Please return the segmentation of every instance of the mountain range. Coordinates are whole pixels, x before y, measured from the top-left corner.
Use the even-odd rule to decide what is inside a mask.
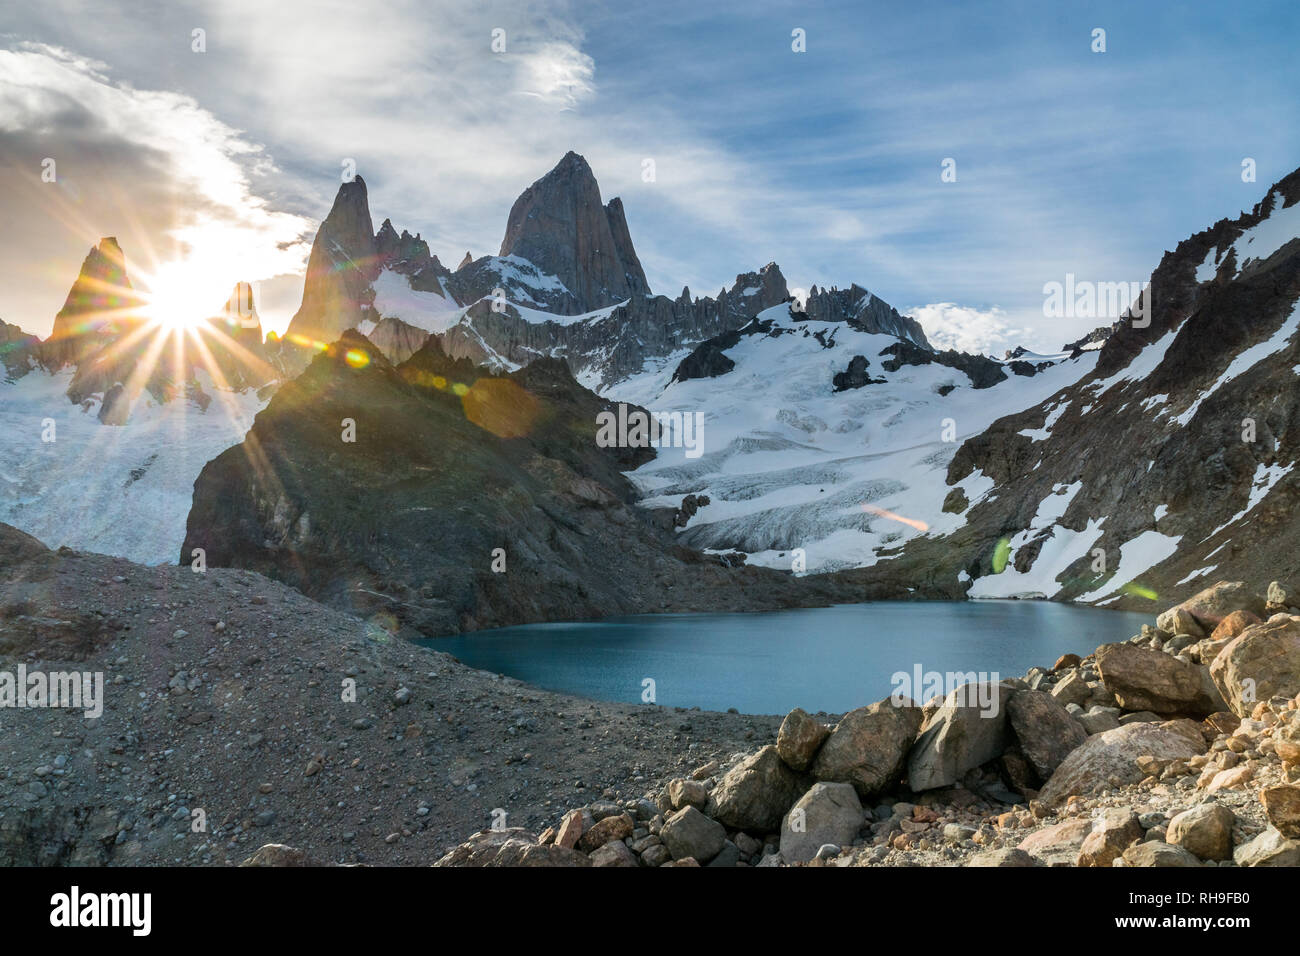
[[[164,348],[113,238],[91,249],[46,342],[0,322],[1,519],[44,540],[154,563],[187,561],[198,547],[213,564],[251,568],[404,633],[436,634],[530,620],[674,609],[772,607],[879,598],[1034,596],[1132,607],[1186,596],[1214,577],[1286,579],[1300,569],[1286,543],[1293,525],[1300,230],[1300,171],[1275,184],[1250,213],[1217,223],[1167,252],[1150,280],[1151,308],[1143,322],[1124,318],[1049,356],[1016,350],[1002,359],[934,349],[920,324],[859,285],[793,294],[776,263],[743,274],[713,297],[651,292],[618,197],[604,201],[587,160],[570,152],[512,205],[499,252],[446,268],[420,236],[373,219],[363,178],[343,183],[312,244],[301,305],[283,336],[263,336],[251,289],[242,282],[199,330]],[[619,409],[701,420],[701,449],[599,447],[596,417]],[[56,422],[57,440],[41,440],[45,420]]]

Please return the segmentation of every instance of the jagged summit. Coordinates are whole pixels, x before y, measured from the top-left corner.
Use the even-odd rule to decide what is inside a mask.
[[[103,237],[88,253],[60,311],[56,316],[52,332],[43,349],[45,361],[54,369],[78,363],[128,326],[143,319],[137,312],[144,303],[134,289],[126,272],[124,253],[116,237]]]
[[[599,187],[589,164],[582,156],[570,150],[552,170],[525,190],[512,206],[499,256],[516,256],[529,261],[545,273],[555,276],[572,295],[572,314],[580,314],[651,292],[644,272],[634,250],[621,201],[617,197],[603,205]]]

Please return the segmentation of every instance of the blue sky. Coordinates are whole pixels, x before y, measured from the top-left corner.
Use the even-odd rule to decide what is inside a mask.
[[[437,3],[395,0],[374,11],[350,3],[136,3],[131,14],[58,4],[0,13],[0,208],[11,223],[0,246],[0,316],[44,335],[87,246],[99,235],[117,234],[142,272],[177,256],[210,265],[220,282],[257,281],[268,326],[282,327],[297,305],[307,245],[337,186],[341,159],[354,158],[369,184],[374,217],[423,234],[446,263],[497,250],[511,202],[569,148],[588,157],[607,197],[622,195],[636,247],[656,292],[711,294],[737,274],[777,260],[793,286],[861,284],[925,321],[937,339],[995,351],[1018,342],[1050,350],[1105,320],[1044,319],[1042,286],[1070,274],[1099,281],[1140,281],[1182,237],[1253,205],[1271,183],[1300,165],[1300,135],[1295,120],[1297,4],[1168,3],[657,4],[636,12],[614,3]],[[58,195],[30,177],[33,160],[59,158]],[[491,30],[505,29],[506,53],[491,52]],[[1106,30],[1106,53],[1091,52],[1093,28]],[[956,160],[956,182],[939,181],[944,158]],[[1257,161],[1257,182],[1241,181],[1245,157]],[[791,51],[794,28],[806,31],[806,53]],[[206,30],[206,52],[191,50],[195,27]],[[654,182],[642,180],[646,159],[654,160]]]

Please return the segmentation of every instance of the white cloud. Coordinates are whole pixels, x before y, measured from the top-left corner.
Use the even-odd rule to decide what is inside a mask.
[[[1007,350],[1019,345],[1030,332],[1030,328],[1013,326],[1002,309],[995,307],[985,311],[948,302],[941,302],[913,308],[908,313],[920,322],[927,337],[936,348],[991,355],[1000,358]]]
[[[313,221],[271,207],[249,180],[254,171],[275,172],[261,147],[222,122],[187,96],[165,91],[139,89],[114,81],[108,66],[55,47],[25,43],[15,50],[0,50],[0,123],[6,180],[15,183],[7,198],[17,233],[4,236],[6,260],[20,262],[40,247],[30,233],[57,228],[61,240],[79,251],[53,280],[43,304],[10,294],[8,308],[18,299],[25,327],[45,335],[85,250],[103,235],[117,235],[128,257],[128,271],[137,285],[148,287],[150,277],[163,267],[173,288],[180,281],[191,287],[197,308],[218,308],[236,281],[254,281],[303,270]],[[39,153],[55,159],[56,182],[40,181]]]

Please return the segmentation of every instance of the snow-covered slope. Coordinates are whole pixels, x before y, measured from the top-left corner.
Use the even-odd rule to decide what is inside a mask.
[[[992,483],[991,491],[961,509],[966,523],[938,542],[915,541],[887,567],[875,569],[883,590],[893,594],[899,581],[930,577],[930,594],[994,597],[1024,594],[1125,606],[1173,602],[1218,579],[1293,581],[1300,575],[1300,488],[1295,467],[1300,460],[1300,176],[1300,170],[1281,180],[1252,211],[1235,220],[1222,220],[1167,252],[1151,278],[1150,322],[1121,322],[1109,331],[1088,375],[1019,413],[1007,416],[962,444],[946,476],[954,488],[975,480]]]
[[[895,365],[891,352],[901,342],[896,336],[863,332],[843,322],[812,321],[782,305],[760,312],[752,330],[723,352],[735,367],[717,376],[674,380],[684,349],[607,390],[605,396],[663,413],[703,414],[703,454],[689,459],[681,447],[662,447],[657,458],[634,473],[648,507],[677,506],[687,493],[709,497],[681,533],[684,543],[708,549],[744,551],[751,562],[790,569],[799,548],[809,572],[870,565],[914,536],[944,534],[965,520],[942,509],[951,489],[945,482],[948,465],[962,440],[981,431],[997,418],[1033,405],[1093,368],[1096,353],[1058,363],[1032,376],[1012,374],[991,387],[977,388],[966,371],[933,362]],[[866,358],[869,383],[835,392],[833,381],[857,355]],[[976,474],[961,485],[969,500],[977,499],[993,485]]]
[[[179,558],[195,480],[205,464],[222,451],[241,441],[264,402],[253,389],[236,392],[219,389],[204,370],[196,373],[204,393],[213,398],[205,410],[184,398],[158,404],[146,392],[134,405],[125,426],[106,426],[98,421],[99,397],[74,405],[66,395],[74,373],[71,367],[54,374],[37,369],[11,384],[0,384],[0,522],[14,525],[52,547],[64,546],[121,556],[145,564],[174,563]]]

